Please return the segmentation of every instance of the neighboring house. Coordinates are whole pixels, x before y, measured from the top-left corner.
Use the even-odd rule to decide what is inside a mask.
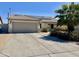
[[[33,16],[23,15],[11,15],[13,16],[9,16],[8,25],[8,32],[12,33],[11,32],[17,33],[21,33],[22,31],[22,33],[25,32],[23,33],[28,32],[40,32],[41,29],[45,27],[46,28],[50,26],[52,24],[56,24],[57,22],[58,21],[53,21],[54,18],[51,19],[47,18],[49,19],[42,17]]]
[[[1,16],[0,17],[0,34],[2,31],[2,24],[3,24]]]

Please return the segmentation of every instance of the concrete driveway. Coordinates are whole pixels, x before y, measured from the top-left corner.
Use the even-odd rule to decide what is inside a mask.
[[[0,57],[74,57],[79,56],[79,45],[76,44],[76,42],[67,42],[57,38],[53,37],[50,37],[48,34],[50,33],[26,33],[22,34],[0,34]]]

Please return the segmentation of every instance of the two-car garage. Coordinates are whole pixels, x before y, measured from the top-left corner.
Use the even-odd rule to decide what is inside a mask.
[[[26,33],[33,32],[38,32],[38,28],[37,23],[24,22],[13,22],[12,25],[12,32],[13,32],[17,33],[15,32],[21,33],[22,32],[23,33],[28,32]]]
[[[26,17],[22,16],[24,17],[21,16],[21,18],[18,16],[14,16],[9,18],[9,23],[8,28],[9,26],[8,31],[11,33],[25,33],[38,32],[40,28],[39,27],[39,20],[37,19],[35,19],[31,17]]]

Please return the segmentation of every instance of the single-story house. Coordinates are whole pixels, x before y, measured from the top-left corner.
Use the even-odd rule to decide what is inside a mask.
[[[0,17],[0,32],[2,32],[2,24],[3,24],[1,16]]]
[[[40,16],[40,17],[35,16],[21,15],[11,15],[10,17],[9,15],[8,22],[8,32],[12,33],[11,32],[15,33],[19,33],[23,32],[21,33],[25,32],[23,33],[28,32],[40,32],[41,30],[41,29],[45,28],[50,27],[51,24],[56,24],[58,22],[56,21],[52,21],[56,19],[55,18],[49,19],[50,18],[45,18]]]

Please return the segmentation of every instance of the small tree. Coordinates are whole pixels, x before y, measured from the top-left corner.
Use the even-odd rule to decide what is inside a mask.
[[[73,30],[74,32],[74,26],[78,24],[79,22],[79,4],[74,4],[74,2],[73,2],[69,5],[63,5],[61,9],[54,11],[57,13],[59,13],[59,15],[55,16],[59,18],[58,22],[57,23],[58,26],[67,25],[68,29],[68,33],[72,32]]]

